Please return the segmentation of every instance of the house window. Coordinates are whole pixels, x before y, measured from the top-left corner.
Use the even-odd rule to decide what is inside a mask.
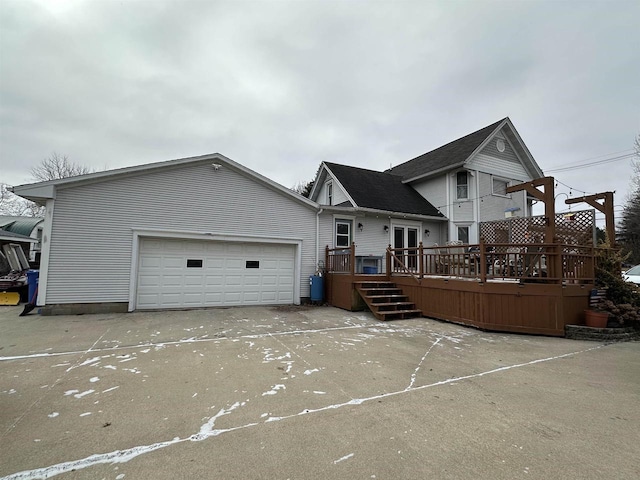
[[[333,205],[333,192],[332,183],[330,182],[328,183],[327,184],[327,205]]]
[[[351,243],[351,238],[352,222],[349,220],[336,220],[335,225],[335,247],[349,247]]]
[[[468,175],[466,171],[460,171],[462,172],[457,172],[456,177],[456,185],[457,199],[468,199]]]
[[[505,196],[507,195],[506,190],[508,186],[508,181],[497,177],[492,177],[492,194],[496,195]]]
[[[469,226],[458,226],[457,229],[457,240],[463,243],[464,244],[469,244]]]

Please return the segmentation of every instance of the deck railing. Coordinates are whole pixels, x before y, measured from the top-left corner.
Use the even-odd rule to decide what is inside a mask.
[[[355,272],[355,243],[353,243],[348,247],[343,247],[330,249],[327,245],[325,252],[325,265],[328,272],[337,273],[350,273],[352,276]]]
[[[386,275],[410,275],[419,281],[422,277],[439,276],[474,279],[484,282],[488,280],[512,280],[545,283],[592,283],[595,277],[594,248],[580,245],[534,243],[485,243],[481,241],[479,244],[454,244],[425,247],[420,243],[417,247],[401,248],[388,247],[386,253]],[[328,272],[355,274],[355,243],[347,248],[326,249],[326,264]]]

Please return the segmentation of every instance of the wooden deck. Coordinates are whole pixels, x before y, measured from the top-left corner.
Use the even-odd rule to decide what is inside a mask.
[[[369,275],[354,273],[350,258],[355,254],[353,246],[349,251],[340,252],[339,263],[327,255],[327,266],[340,265],[325,276],[326,299],[330,305],[354,311],[370,308],[376,317],[383,320],[395,318],[393,314],[380,313],[380,307],[371,304],[378,302],[389,305],[381,308],[392,310],[407,310],[407,316],[421,312],[422,316],[473,326],[490,331],[509,332],[558,336],[565,336],[565,325],[584,323],[584,310],[588,308],[590,292],[593,288],[592,268],[593,260],[580,251],[571,257],[557,249],[557,265],[544,276],[535,276],[525,268],[515,269],[510,274],[485,270],[484,265],[494,266],[494,261],[486,262],[483,250],[479,268],[456,272],[451,269],[441,273],[429,267],[433,263],[453,262],[449,252],[440,255],[429,252],[421,252],[412,264],[419,267],[413,270],[406,268],[402,258],[390,249],[387,253],[387,266],[385,274]],[[400,290],[394,293],[403,297],[374,299],[375,293],[365,287],[390,282]],[[547,247],[547,256],[553,260],[555,251]],[[474,264],[462,259],[456,263]],[[397,314],[396,318],[404,318],[404,314]]]
[[[463,279],[441,278],[423,278],[419,284],[413,277],[393,275],[392,280],[407,298],[423,316],[477,327],[485,330],[559,336],[565,336],[565,325],[583,323],[584,310],[588,308],[589,294],[594,285],[586,284],[543,284],[502,281],[482,283]],[[331,274],[326,276],[327,299],[329,304],[343,309],[355,311],[366,309],[367,307],[356,286],[372,281],[381,282],[388,281],[386,276]]]

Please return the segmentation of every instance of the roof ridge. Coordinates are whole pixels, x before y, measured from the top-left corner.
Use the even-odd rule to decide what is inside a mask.
[[[329,167],[333,165],[345,168],[348,168],[356,170],[363,171],[380,174],[390,175],[396,177],[402,177],[402,176],[391,172],[387,170],[382,171],[378,170],[367,169],[365,168],[348,165],[338,163],[330,162],[325,162],[327,161],[323,162]]]
[[[501,123],[510,118],[507,116],[498,121],[484,127],[478,129],[468,134],[451,141],[434,149],[419,155],[411,159],[397,165],[388,170],[384,171],[390,173],[394,169],[403,166],[409,163],[426,155],[432,154],[440,150],[450,146],[455,143],[463,141],[469,137],[477,134],[486,129],[490,129],[491,127],[492,132]]]

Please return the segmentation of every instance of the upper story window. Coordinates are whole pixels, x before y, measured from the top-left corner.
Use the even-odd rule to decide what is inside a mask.
[[[456,199],[469,199],[468,190],[468,173],[465,171],[461,171],[456,173]]]
[[[507,180],[496,177],[492,177],[492,194],[497,195],[504,196],[508,195],[506,191],[509,182]]]
[[[333,193],[332,182],[328,182],[326,186],[327,198],[327,205],[333,205]]]

